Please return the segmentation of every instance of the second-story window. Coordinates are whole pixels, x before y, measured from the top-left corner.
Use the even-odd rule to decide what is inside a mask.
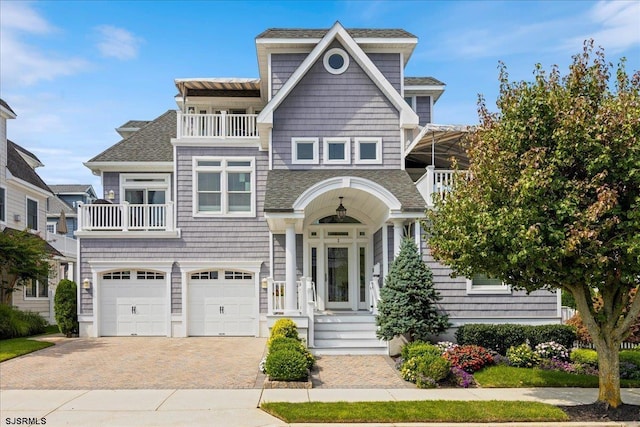
[[[292,138],[292,164],[318,164],[318,138]]]
[[[193,179],[194,193],[194,207],[193,212],[195,216],[219,215],[240,216],[255,216],[255,160],[251,158],[224,158],[200,157],[194,159],[194,175]]]
[[[382,138],[375,138],[363,137],[361,138],[355,138],[355,162],[361,164],[382,164]]]
[[[350,139],[341,137],[323,138],[323,159],[325,164],[351,164],[350,143]]]
[[[28,198],[27,199],[27,228],[33,230],[38,230],[38,201]]]

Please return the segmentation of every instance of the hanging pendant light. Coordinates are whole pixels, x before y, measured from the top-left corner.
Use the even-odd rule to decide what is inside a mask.
[[[343,198],[341,195],[339,198],[340,199],[340,203],[337,209],[336,210],[336,215],[339,222],[341,222],[345,219],[347,211],[342,202]]]

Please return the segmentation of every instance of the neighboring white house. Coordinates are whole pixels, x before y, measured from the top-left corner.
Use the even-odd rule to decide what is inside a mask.
[[[103,179],[104,199],[78,209],[80,303],[79,307],[80,333],[84,336],[157,335],[170,337],[235,335],[266,336],[273,321],[284,315],[295,319],[315,353],[384,353],[387,345],[375,337],[375,315],[379,289],[404,235],[415,239],[434,274],[435,284],[443,297],[441,306],[455,326],[470,322],[560,323],[559,300],[555,294],[537,291],[529,296],[484,278],[450,278],[451,270],[430,258],[426,240],[418,224],[435,196],[446,194],[452,180],[451,156],[464,165],[468,162],[458,141],[468,128],[432,125],[432,112],[446,85],[433,77],[405,77],[405,68],[418,41],[414,35],[399,29],[345,29],[338,23],[326,30],[270,29],[255,37],[259,78],[176,78],[178,111],[170,110],[151,121],[131,121],[117,128],[123,139],[84,164]]]

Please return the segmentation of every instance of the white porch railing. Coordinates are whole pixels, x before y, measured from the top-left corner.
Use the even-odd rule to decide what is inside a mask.
[[[369,286],[370,308],[370,312],[375,315],[379,314],[378,313],[378,303],[380,299],[380,294],[379,279],[375,276],[370,282]]]
[[[296,282],[297,302],[296,310],[302,315],[307,315],[315,310],[317,298],[315,284],[308,278],[303,277]],[[274,281],[268,278],[268,303],[268,315],[279,314],[283,314],[285,310],[285,295],[286,281]]]
[[[124,202],[120,204],[83,204],[79,206],[78,211],[79,222],[78,226],[78,230],[83,231],[172,231],[175,229],[173,217],[173,203],[161,204],[131,204]]]
[[[46,240],[50,245],[61,253],[65,256],[73,258],[77,257],[77,240],[60,234],[54,233],[47,231],[46,234]]]
[[[206,114],[184,113],[177,111],[177,138],[252,138],[258,138],[257,123],[257,114],[229,114],[225,112],[218,114]]]
[[[468,172],[451,170],[437,169],[432,166],[428,166],[425,173],[416,183],[417,188],[427,203],[428,206],[434,206],[435,199],[444,200],[448,194],[452,191],[457,174],[458,175],[468,176]]]

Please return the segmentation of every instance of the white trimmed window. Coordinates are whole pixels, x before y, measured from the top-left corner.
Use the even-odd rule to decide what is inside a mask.
[[[325,68],[329,73],[338,75],[344,73],[347,69],[349,65],[349,57],[347,53],[342,49],[338,48],[333,48],[328,50],[325,54],[323,58],[323,63]]]
[[[382,138],[372,138],[368,137],[366,138],[355,138],[355,163],[362,164],[382,164]]]
[[[350,139],[342,137],[330,137],[328,138],[323,138],[323,160],[325,164],[351,164],[350,145]]]
[[[193,162],[193,190],[193,212],[194,216],[210,216],[221,215],[246,217],[255,216],[255,158],[238,158],[194,157]]]
[[[57,223],[55,222],[47,222],[46,226],[47,228],[47,232],[51,233],[52,234],[56,234],[57,230]]]
[[[471,279],[467,279],[467,294],[511,294],[511,288],[499,279],[491,278],[483,274],[476,274]]]
[[[26,210],[27,228],[33,230],[38,231],[38,201],[27,197],[26,200]]]
[[[292,164],[319,164],[319,138],[292,138]]]
[[[27,299],[44,298],[48,298],[48,290],[47,281],[45,280],[42,282],[38,280],[28,279],[23,281],[24,293],[24,298]]]
[[[170,174],[120,174],[120,196],[124,195],[124,201],[134,205],[151,205],[166,204],[170,197],[170,185],[171,179]]]
[[[6,222],[6,189],[2,187],[0,187],[0,222]]]

